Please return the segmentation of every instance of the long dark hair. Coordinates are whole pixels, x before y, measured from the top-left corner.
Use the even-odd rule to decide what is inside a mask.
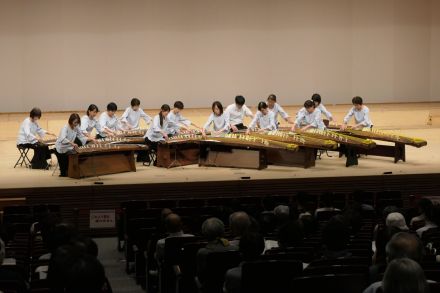
[[[217,107],[220,111],[220,115],[224,114],[223,113],[223,107],[221,103],[222,102],[217,101],[213,102],[212,107],[212,109],[213,113],[216,105]]]
[[[160,124],[162,128],[163,125],[163,119],[162,112],[169,112],[170,110],[170,106],[167,104],[163,104],[161,107],[161,111],[159,112]]]
[[[69,118],[68,122],[71,127],[76,119],[77,120],[79,124],[80,125],[81,125],[81,121],[80,116],[76,113],[72,113]]]

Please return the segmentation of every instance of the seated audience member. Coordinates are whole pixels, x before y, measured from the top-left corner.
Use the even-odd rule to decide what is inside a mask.
[[[250,218],[248,214],[247,213],[242,211],[232,213],[229,217],[229,223],[232,235],[234,238],[230,241],[230,245],[238,247],[241,236],[250,229],[252,223]]]
[[[409,258],[419,263],[420,263],[423,257],[424,251],[423,245],[419,238],[412,234],[405,232],[399,232],[393,236],[387,244],[386,247],[387,262],[390,263],[392,260],[404,258]],[[375,293],[382,285],[382,281],[378,281],[371,284],[368,288],[364,290],[364,293]],[[370,268],[370,279],[377,279],[380,272],[377,268]]]
[[[373,237],[374,241],[376,240],[376,236],[377,232],[381,225],[385,225],[386,224],[386,220],[387,216],[391,213],[398,212],[401,210],[398,207],[394,206],[388,206],[384,208],[382,212],[382,218],[381,220],[382,224],[376,224],[375,228],[374,226]]]
[[[353,200],[356,204],[360,205],[362,211],[373,211],[374,209],[374,208],[371,204],[367,203],[366,202],[365,196],[366,194],[364,191],[360,190],[355,190],[353,193]]]
[[[297,221],[290,221],[287,223],[279,229],[278,236],[278,244],[279,248],[284,249],[285,249],[297,246],[302,244],[304,239],[304,237],[302,229],[300,223]]]
[[[384,275],[382,283],[382,288],[384,293],[422,293],[429,292],[429,287],[423,270],[419,264],[415,261],[411,259],[407,258],[402,258],[393,260],[389,263]]]
[[[207,238],[208,242],[204,248],[200,248],[197,254],[196,260],[197,270],[197,274],[199,281],[203,282],[207,265],[207,257],[210,253],[215,252],[220,252],[224,251],[237,250],[239,246],[230,246],[228,239],[223,238],[225,229],[224,224],[220,219],[213,217],[204,221],[202,225],[202,235]]]
[[[71,244],[59,247],[52,256],[49,265],[48,280],[51,292],[63,292],[78,293],[82,292],[91,293],[95,293],[112,292],[106,280],[104,268],[97,258],[87,253],[81,246]]]
[[[17,291],[15,292],[20,293],[28,292],[28,285],[22,275],[19,274],[15,268],[15,266],[10,266],[4,265],[4,262],[6,254],[5,244],[1,238],[0,241],[0,282],[5,281],[6,281],[16,282],[17,288],[16,286]],[[2,289],[4,288],[0,288],[0,290]]]
[[[426,198],[423,198],[419,200],[417,205],[419,214],[418,216],[412,218],[410,222],[410,226],[412,227],[414,223],[424,221],[426,220],[426,214],[428,214],[428,216],[432,214],[433,205],[432,201]]]
[[[290,217],[290,210],[288,206],[284,205],[279,205],[273,210],[276,222],[277,228],[276,228],[278,231],[279,227],[280,227],[284,225],[289,221]]]
[[[389,227],[394,227],[399,229],[402,231],[408,231],[409,229],[407,225],[406,224],[404,216],[400,213],[396,212],[395,212],[388,214],[388,216],[386,218],[386,226]]]
[[[43,239],[47,248],[49,253],[40,256],[39,260],[48,260],[51,258],[51,254],[59,247],[67,244],[77,237],[77,231],[73,225],[66,223],[60,223],[48,229],[49,230]]]
[[[182,229],[183,225],[182,221],[179,215],[172,213],[165,218],[165,227],[168,234],[167,237],[158,240],[156,247],[156,254],[155,256],[158,263],[160,264],[163,262],[164,258],[165,242],[166,238],[175,237],[190,237],[194,235],[189,234],[185,234]]]
[[[263,252],[265,246],[264,242],[264,238],[259,234],[251,232],[247,232],[241,237],[239,245],[239,250],[241,253],[243,262],[252,261],[257,260]],[[229,293],[237,293],[241,292],[241,288],[242,262],[239,266],[228,270],[226,273],[225,277],[224,292]]]
[[[333,211],[340,212],[341,210],[334,207],[333,204],[333,193],[329,192],[326,192],[321,195],[319,204],[319,208],[315,210],[315,217],[317,216],[319,212],[326,211]]]
[[[323,257],[325,259],[335,259],[351,257],[351,253],[348,251],[347,247],[350,237],[350,229],[346,222],[345,217],[338,215],[331,218],[323,230],[322,237],[322,241],[324,246]]]
[[[433,206],[430,213],[426,213],[425,216],[425,225],[422,227],[416,230],[417,235],[423,239],[423,233],[429,230],[434,228],[438,228],[439,217],[440,209],[438,206]]]
[[[375,246],[373,257],[373,265],[370,269],[377,270],[382,266],[386,266],[386,246],[389,241],[393,235],[403,231],[398,228],[394,226],[380,226],[376,234],[376,239],[374,242],[374,248]],[[377,281],[377,279],[371,279],[371,281]],[[370,274],[375,276],[378,274]]]
[[[318,231],[319,225],[315,218],[316,217],[314,217],[310,215],[303,215],[303,216],[299,218],[299,222],[302,228],[303,233],[306,238],[312,235]]]

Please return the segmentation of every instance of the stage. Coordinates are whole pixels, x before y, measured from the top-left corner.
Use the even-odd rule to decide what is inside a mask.
[[[263,170],[205,167],[193,165],[168,169],[151,166],[144,166],[140,163],[136,163],[137,171],[82,179],[60,178],[57,170],[53,175],[53,170],[33,170],[22,167],[13,168],[19,154],[15,146],[15,137],[20,123],[28,114],[0,114],[2,139],[0,143],[0,154],[2,158],[0,165],[0,205],[20,203],[36,204],[43,203],[55,203],[64,205],[64,215],[67,219],[80,218],[82,230],[87,231],[87,222],[89,209],[117,209],[123,200],[150,199],[189,198],[219,196],[231,197],[244,196],[261,196],[273,194],[283,194],[294,195],[295,191],[303,190],[317,193],[326,190],[341,192],[350,192],[358,188],[374,191],[400,189],[406,195],[440,195],[440,103],[416,104],[379,104],[369,105],[375,128],[384,129],[408,136],[424,138],[428,141],[428,145],[422,148],[406,147],[406,162],[394,163],[392,158],[361,156],[358,166],[345,167],[345,158],[339,158],[337,152],[329,152],[330,157],[325,154],[316,162],[316,166],[308,169],[293,167],[271,166]],[[53,132],[58,133],[70,113],[43,113],[41,126]],[[202,127],[209,114],[210,109],[185,109],[183,115]],[[337,122],[341,121],[349,105],[327,105],[328,109],[333,112]],[[298,106],[284,107],[291,114],[295,113]],[[147,110],[147,114],[154,115],[156,110]]]

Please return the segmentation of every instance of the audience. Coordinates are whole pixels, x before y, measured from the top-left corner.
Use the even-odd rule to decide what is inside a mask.
[[[384,293],[422,293],[429,292],[428,284],[425,277],[424,272],[420,265],[415,261],[409,258],[401,258],[393,260],[389,263],[384,275],[382,287]]]
[[[252,222],[249,216],[246,212],[240,211],[239,211],[232,213],[229,217],[229,223],[233,240],[230,241],[230,245],[238,247],[241,236],[248,231],[252,224]]]
[[[390,227],[389,228],[393,227],[398,229],[402,231],[408,231],[409,229],[407,225],[406,226],[405,218],[401,213],[397,212],[395,212],[388,214],[388,216],[386,218],[386,227]]]
[[[333,193],[331,192],[325,192],[320,196],[319,207],[320,208],[316,209],[314,214],[316,218],[320,212],[330,211],[335,212],[340,212],[341,210],[334,207],[333,204]]]
[[[172,237],[190,237],[194,235],[189,234],[185,234],[182,229],[183,224],[181,219],[179,215],[172,213],[165,218],[165,227],[168,234],[165,238],[159,239],[156,245],[156,250],[155,257],[159,265],[163,263],[164,258],[165,242],[166,239]]]
[[[322,241],[324,246],[323,257],[325,259],[335,259],[351,257],[351,253],[348,251],[347,247],[350,237],[350,229],[342,215],[338,215],[331,218],[323,230],[322,237]]]
[[[17,293],[20,293],[27,292],[28,288],[28,285],[24,277],[17,272],[18,271],[14,269],[14,266],[9,266],[4,264],[6,253],[5,243],[0,238],[0,281],[7,281],[16,282],[17,288]]]
[[[257,260],[262,253],[265,247],[264,238],[260,234],[249,232],[243,235],[240,240],[239,247],[239,251],[241,252],[243,261],[239,266],[228,270],[225,276],[224,293],[237,293],[241,292],[241,286],[242,266],[243,262],[248,262],[251,261]]]
[[[433,203],[429,199],[425,198],[421,198],[418,202],[417,207],[418,205],[418,209],[419,215],[415,217],[413,217],[410,221],[410,225],[412,228],[414,224],[418,222],[421,222],[426,220],[426,214],[431,215],[433,207]]]
[[[423,257],[424,251],[423,245],[418,237],[412,234],[405,232],[399,232],[392,237],[386,246],[387,262],[389,263],[394,260],[404,258],[409,258],[418,263],[420,263]],[[365,288],[364,293],[373,293],[378,292],[377,290],[382,287],[382,281],[379,281],[372,284],[366,289]],[[380,274],[380,272],[376,271],[370,270],[370,274]]]
[[[434,228],[438,228],[438,226],[440,210],[438,206],[433,206],[430,212],[426,211],[425,216],[425,222],[424,226],[416,230],[417,235],[422,238],[423,237],[423,233],[429,230]]]

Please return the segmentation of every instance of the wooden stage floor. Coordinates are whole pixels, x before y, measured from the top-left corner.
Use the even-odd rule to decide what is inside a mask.
[[[391,130],[409,136],[420,137],[428,140],[428,146],[419,149],[412,147],[406,147],[407,155],[407,161],[394,164],[392,158],[383,158],[370,156],[361,158],[358,166],[345,168],[345,158],[339,158],[336,152],[330,152],[331,158],[324,155],[321,160],[317,160],[315,167],[309,169],[275,166],[271,166],[263,170],[254,170],[227,168],[201,167],[194,165],[169,169],[153,167],[146,167],[139,163],[136,164],[137,172],[124,173],[82,179],[58,178],[58,171],[52,177],[52,170],[32,170],[21,167],[13,168],[14,164],[18,157],[18,152],[15,146],[15,137],[20,123],[28,113],[0,114],[0,128],[2,140],[0,140],[0,189],[8,189],[46,187],[87,186],[93,185],[98,181],[106,185],[146,184],[153,183],[177,183],[243,180],[243,177],[248,177],[252,180],[269,179],[287,179],[337,177],[370,176],[381,175],[385,172],[390,172],[394,175],[411,174],[423,174],[440,173],[440,103],[430,103],[418,104],[377,104],[369,105],[376,128]],[[69,113],[43,113],[43,118],[40,124],[56,134],[65,123]],[[210,111],[209,109],[185,109],[183,114],[199,125],[203,124]],[[341,121],[349,105],[326,105],[334,114],[337,121]],[[299,106],[284,107],[289,113],[294,114]],[[150,115],[154,115],[155,110],[146,110]]]

